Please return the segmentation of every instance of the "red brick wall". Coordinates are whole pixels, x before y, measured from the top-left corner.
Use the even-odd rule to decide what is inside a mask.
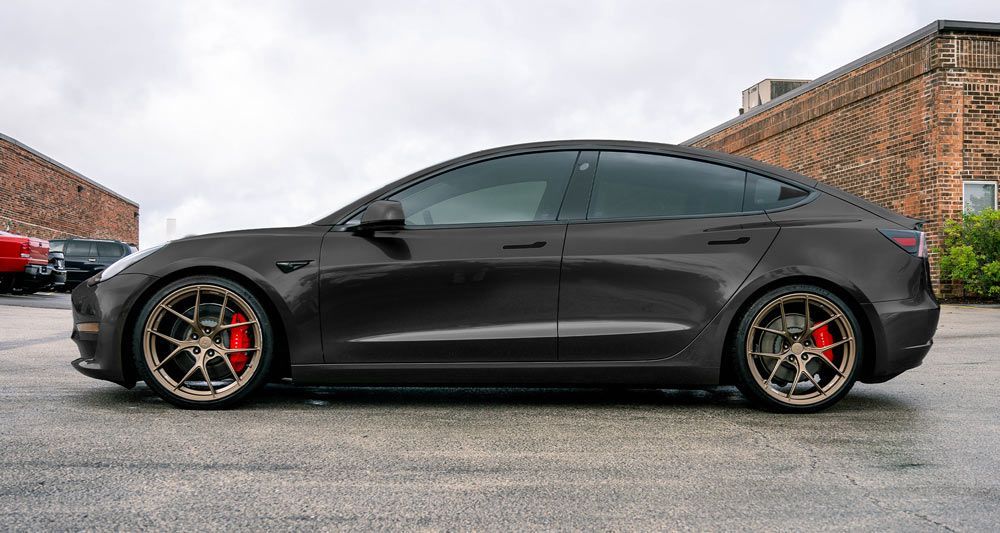
[[[71,236],[115,239],[130,243],[138,243],[138,205],[111,193],[83,178],[0,136],[0,230],[47,239],[62,238]]]
[[[962,209],[962,181],[972,179],[998,180],[1000,173],[1000,38],[988,35],[944,33],[930,36],[814,88],[805,93],[693,143],[694,146],[738,154],[785,167],[820,180],[912,217],[926,219],[931,247],[940,243],[942,222],[960,216]]]

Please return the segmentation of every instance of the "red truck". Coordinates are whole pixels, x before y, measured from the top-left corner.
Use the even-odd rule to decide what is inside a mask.
[[[12,234],[4,231],[0,231],[0,293],[18,292],[33,292],[49,286],[53,283],[53,270],[49,264],[49,243],[45,240]]]

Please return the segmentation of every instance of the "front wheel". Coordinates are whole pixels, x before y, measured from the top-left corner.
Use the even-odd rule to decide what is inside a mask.
[[[786,412],[816,412],[831,406],[844,397],[853,386],[863,353],[861,331],[857,319],[846,303],[830,291],[812,285],[793,285],[773,290],[759,298],[743,315],[730,350],[730,362],[734,365],[738,388],[754,403],[771,410]]]
[[[134,362],[140,376],[152,390],[168,402],[184,408],[206,409],[231,407],[243,400],[266,382],[272,356],[272,327],[260,302],[244,287],[227,279],[213,276],[200,276],[182,279],[169,284],[152,296],[139,314],[133,336]]]

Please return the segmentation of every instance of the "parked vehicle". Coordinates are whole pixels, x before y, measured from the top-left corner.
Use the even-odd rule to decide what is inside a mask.
[[[0,231],[0,293],[20,292],[25,293],[31,293],[46,287],[52,283],[52,271],[49,266],[49,242],[45,240],[13,234],[5,231]]]
[[[805,176],[747,159],[703,150],[648,143],[605,141],[563,141],[514,146],[475,153],[428,168],[386,186],[307,226],[208,234],[182,239],[122,259],[73,292],[74,338],[82,356],[72,363],[83,374],[131,386],[140,379],[167,401],[188,408],[228,407],[246,398],[270,379],[287,376],[302,384],[402,385],[699,386],[734,383],[757,404],[776,411],[813,412],[842,400],[857,380],[878,384],[920,364],[931,347],[940,311],[931,289],[925,237],[919,223]]]
[[[62,252],[64,256],[66,275],[65,288],[69,290],[106,268],[111,264],[134,251],[132,247],[119,241],[111,240],[83,239],[60,239],[50,241],[55,251]]]

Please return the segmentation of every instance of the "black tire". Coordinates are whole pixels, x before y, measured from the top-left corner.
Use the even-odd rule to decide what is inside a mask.
[[[178,407],[189,409],[224,409],[234,407],[245,401],[267,383],[273,356],[273,327],[265,310],[258,299],[251,292],[241,285],[226,278],[214,276],[194,276],[177,280],[164,286],[149,298],[140,311],[134,324],[132,338],[133,360],[139,379],[145,382],[149,388],[166,401]],[[151,314],[164,299],[180,290],[195,286],[213,286],[229,291],[243,300],[252,310],[258,319],[261,336],[259,348],[260,353],[254,374],[242,383],[236,391],[222,398],[216,399],[193,400],[180,396],[162,384],[153,374],[144,351],[144,329]]]
[[[812,285],[798,284],[776,288],[759,297],[738,319],[736,333],[728,350],[728,362],[733,370],[737,387],[755,405],[770,411],[786,413],[813,413],[829,408],[845,397],[854,385],[865,356],[862,330],[855,314],[843,299],[828,290]],[[827,395],[816,394],[815,402],[804,405],[791,403],[775,397],[771,388],[771,377],[765,381],[755,376],[751,369],[752,359],[747,352],[748,339],[754,320],[765,308],[784,297],[792,298],[804,294],[812,295],[836,306],[850,327],[854,342],[852,356],[849,363],[842,359],[844,365],[836,376],[829,371],[831,379],[839,381],[837,388]],[[812,349],[818,351],[823,347],[817,344]],[[812,339],[802,334],[802,339]],[[800,342],[797,349],[803,349]],[[787,364],[780,360],[777,364]],[[813,325],[819,321],[810,321]],[[803,371],[803,375],[812,373]],[[794,382],[790,388],[796,388]]]

